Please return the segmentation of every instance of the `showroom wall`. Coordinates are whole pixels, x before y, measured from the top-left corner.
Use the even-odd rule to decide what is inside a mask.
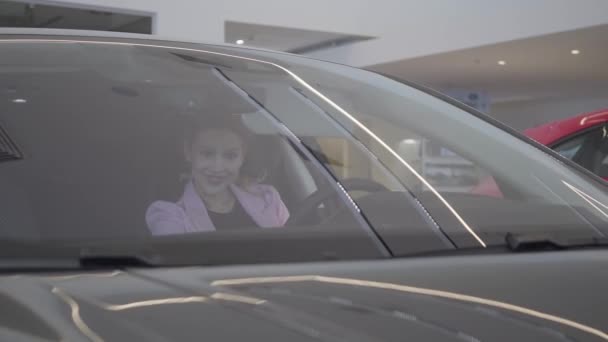
[[[456,1],[428,0],[422,3],[418,0],[331,0],[288,1],[284,0],[235,0],[213,1],[187,0],[177,1],[155,0],[66,0],[58,1],[30,0],[29,2],[70,4],[100,9],[113,8],[155,13],[154,32],[162,36],[199,41],[224,42],[224,22],[228,20],[266,25],[362,35],[376,37],[374,40],[317,52],[314,57],[357,66],[366,66],[400,59],[427,55],[510,40],[608,23],[608,1],[602,0],[513,0],[509,1],[463,0]]]
[[[438,74],[432,84],[447,84],[464,91],[485,91],[483,85],[504,82],[497,77],[510,73],[506,80],[514,84],[513,88],[531,95],[526,88],[528,83],[522,76],[540,73],[541,65],[555,56],[545,57],[544,52],[538,65],[530,64],[532,68],[518,70],[517,59],[523,57],[515,53],[509,54],[513,49],[494,49],[498,56],[509,59],[506,67],[497,66],[491,50],[483,56],[492,56],[489,63],[473,53],[461,59],[460,51],[488,46],[584,28],[608,25],[608,0],[518,0],[504,1],[468,0],[451,1],[443,0],[331,0],[290,1],[286,0],[233,0],[215,1],[193,0],[169,1],[161,0],[10,0],[34,4],[50,4],[100,10],[115,10],[126,13],[152,15],[152,33],[164,37],[197,41],[224,42],[226,21],[277,27],[278,33],[282,27],[374,37],[370,40],[318,50],[307,54],[313,57],[363,67],[409,60],[428,60],[438,55],[456,53],[438,64],[431,64],[426,70],[415,65],[408,70],[421,70],[423,75]],[[549,96],[533,95],[524,100],[506,101],[500,100],[490,104],[489,114],[517,129],[521,129],[586,111],[608,107],[608,88],[604,85],[595,92],[563,92]],[[453,78],[461,70],[462,80],[469,81],[478,66],[481,71],[476,77],[480,80],[477,84],[462,82]],[[577,72],[564,76],[569,81],[584,83]],[[465,67],[455,63],[445,67],[452,61],[462,62]],[[491,92],[489,100],[496,100],[497,96]],[[544,74],[550,80],[551,69]],[[578,88],[579,84],[571,84],[572,89]],[[543,93],[545,89],[534,89]]]
[[[493,104],[489,114],[493,117],[507,124],[516,129],[521,130],[548,122],[565,118],[581,113],[593,111],[599,109],[608,109],[608,92],[603,95],[585,96],[573,97],[567,96],[535,99],[531,100],[506,102]]]

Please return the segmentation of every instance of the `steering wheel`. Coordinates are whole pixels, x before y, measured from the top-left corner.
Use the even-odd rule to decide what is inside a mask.
[[[339,195],[339,194],[334,187],[323,187],[311,194],[298,205],[298,209],[291,215],[286,224],[289,225],[300,223],[312,212],[318,208],[320,204],[325,202],[330,199]],[[340,183],[346,191],[359,191],[372,192],[389,191],[385,186],[373,180],[362,178],[351,178],[340,181]]]

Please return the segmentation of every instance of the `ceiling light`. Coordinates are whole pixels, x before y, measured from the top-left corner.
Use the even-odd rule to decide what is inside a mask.
[[[27,100],[26,99],[18,98],[17,99],[13,99],[12,102],[17,103],[27,103]]]
[[[497,62],[499,63],[498,64],[502,66],[506,65],[506,61],[502,60],[501,60]]]
[[[236,39],[236,44],[240,45],[244,44],[245,41],[241,39],[237,40]]]
[[[411,145],[413,144],[417,144],[418,142],[417,140],[413,139],[406,139],[402,141],[404,142],[402,143]]]
[[[580,50],[574,49],[572,51],[571,49],[571,54],[576,55],[580,54]]]

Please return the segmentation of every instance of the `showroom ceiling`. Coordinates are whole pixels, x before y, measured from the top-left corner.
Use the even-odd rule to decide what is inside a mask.
[[[608,94],[608,86],[608,24],[588,28],[473,48],[388,63],[369,67],[369,69],[393,75],[442,90],[454,88],[488,91],[493,101],[504,101],[570,94]]]
[[[225,21],[225,42],[233,44],[238,43],[248,46],[295,53],[305,53],[339,45],[347,44],[364,40],[371,39],[371,37],[359,36],[346,34],[290,28],[229,21]]]
[[[152,16],[144,14],[140,15],[106,10],[102,11],[77,7],[71,7],[66,4],[58,5],[51,2],[44,4],[20,2],[0,0],[0,27],[23,27],[65,29],[93,30],[148,34],[152,33]]]
[[[608,52],[608,25],[601,25],[587,28],[466,49],[433,55],[401,60],[368,67],[369,69],[389,74],[432,87],[442,91],[453,89],[462,89],[487,92],[493,102],[500,102],[566,95],[605,95],[608,91],[608,62],[604,59]],[[225,26],[225,42],[234,44],[240,39],[244,45],[304,54],[338,45],[354,43],[372,38],[345,34],[226,21]]]

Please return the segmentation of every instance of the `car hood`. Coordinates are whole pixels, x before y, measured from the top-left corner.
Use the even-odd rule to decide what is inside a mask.
[[[328,265],[304,267],[297,272],[287,266],[276,268],[232,268],[228,271],[208,271],[203,268],[190,268],[159,270],[136,270],[38,275],[18,275],[1,277],[0,296],[3,313],[0,318],[0,340],[65,341],[244,341],[482,341],[606,341],[608,337],[602,330],[608,314],[605,303],[600,306],[607,284],[605,275],[593,279],[604,283],[587,287],[586,293],[575,293],[576,286],[559,286],[557,282],[568,282],[567,277],[560,280],[547,264],[530,261],[519,270],[511,265],[512,273],[499,271],[505,262],[492,262],[492,257],[482,257],[490,260],[489,264],[467,264],[486,276],[470,279],[466,286],[454,272],[466,273],[465,265],[452,264],[444,258],[416,261],[404,268],[396,261],[354,263],[339,272],[331,271]],[[585,307],[601,318],[593,323],[576,313]],[[595,258],[595,267],[606,267],[605,254]],[[545,272],[533,277],[534,265],[543,265]],[[508,279],[521,291],[505,291]],[[579,267],[590,269],[589,261],[580,263]],[[556,290],[549,294],[552,281]],[[443,275],[436,267],[443,264]],[[557,307],[561,308],[563,315],[555,312]]]

